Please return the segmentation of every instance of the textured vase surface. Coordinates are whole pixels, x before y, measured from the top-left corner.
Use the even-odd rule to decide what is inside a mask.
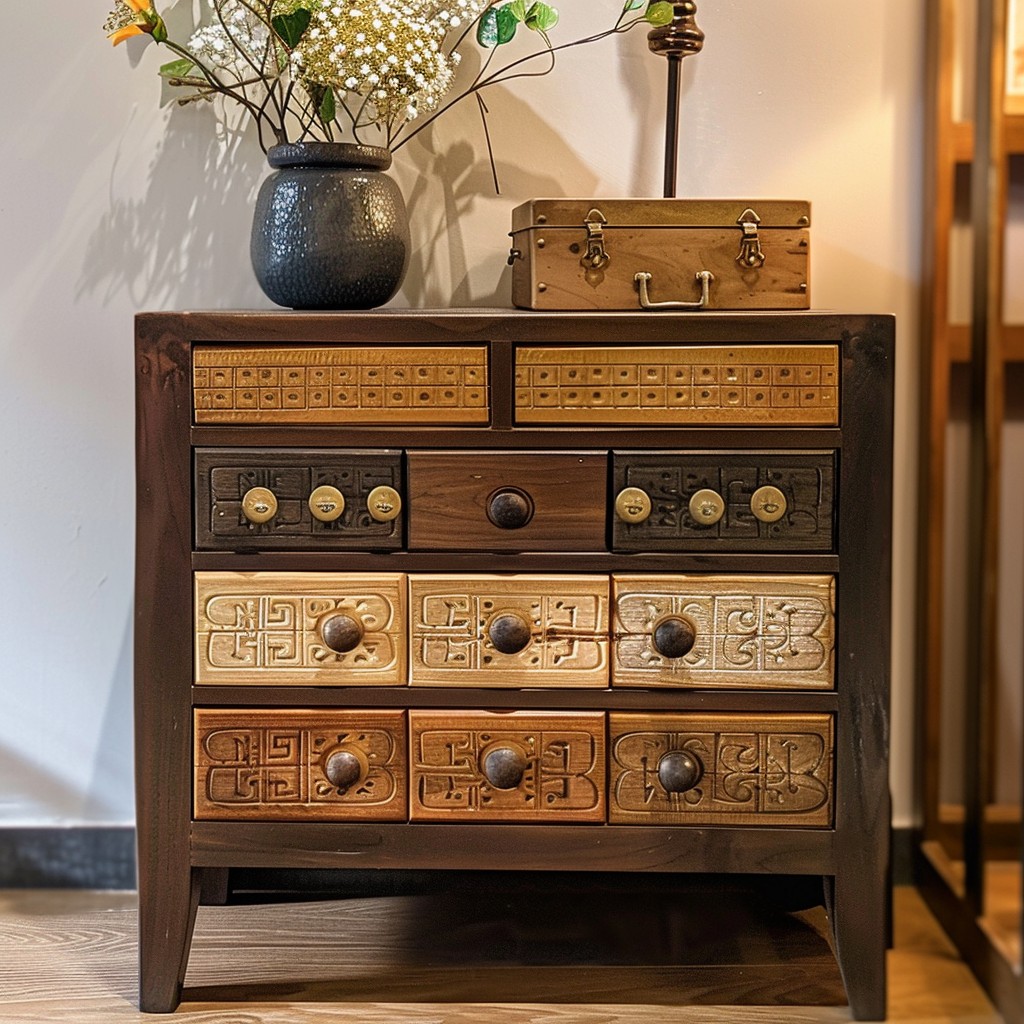
[[[267,159],[274,171],[262,184],[256,201],[251,239],[251,260],[256,277],[266,296],[279,305],[297,309],[369,309],[386,303],[398,290],[408,266],[410,250],[408,219],[399,186],[384,172],[391,164],[391,153],[385,149],[344,143],[296,143],[271,147]]]

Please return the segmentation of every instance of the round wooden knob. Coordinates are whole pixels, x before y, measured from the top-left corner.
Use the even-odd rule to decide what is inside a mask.
[[[506,612],[496,616],[491,621],[488,627],[488,636],[495,649],[504,654],[515,654],[525,649],[530,643],[532,636],[532,630],[529,622],[519,614],[512,612]]]
[[[721,495],[713,489],[707,488],[696,491],[690,498],[688,507],[690,515],[697,526],[708,526],[713,525],[721,519],[725,511],[725,502]]]
[[[526,493],[512,488],[506,488],[496,492],[488,499],[487,514],[489,519],[496,526],[502,529],[517,529],[526,525],[532,518],[534,510],[533,502]]]
[[[755,518],[764,523],[774,523],[785,515],[787,507],[787,501],[782,491],[773,486],[767,485],[757,489],[751,497],[750,505]]]
[[[331,616],[322,622],[320,626],[320,631],[324,644],[332,650],[338,653],[346,653],[356,648],[362,640],[364,633],[362,624],[348,614],[340,613]]]
[[[635,487],[626,487],[619,492],[615,500],[615,512],[619,519],[628,523],[639,523],[645,521],[651,514],[652,504],[650,497],[643,489]]]
[[[261,487],[252,487],[242,497],[241,506],[243,514],[248,521],[255,524],[262,524],[267,522],[276,515],[278,508],[278,502],[273,492],[267,488]]]
[[[652,640],[655,650],[664,657],[673,659],[683,657],[693,648],[696,640],[696,631],[693,623],[687,618],[680,616],[669,616],[657,623],[653,631]]]
[[[505,790],[516,788],[521,781],[528,762],[522,750],[512,745],[503,745],[491,749],[485,753],[482,759],[482,773],[493,788]]]
[[[389,522],[398,517],[401,512],[402,504],[401,497],[397,490],[387,485],[381,485],[372,489],[367,498],[367,508],[371,517],[377,522]]]
[[[308,506],[314,518],[322,522],[332,522],[336,520],[343,514],[345,506],[345,499],[341,492],[335,487],[328,485],[323,485],[314,489],[308,500]]]
[[[659,781],[666,792],[684,792],[696,786],[703,774],[703,766],[697,757],[685,750],[672,750],[663,755],[659,761],[657,771]]]
[[[324,774],[334,787],[342,790],[356,783],[364,777],[367,766],[357,753],[350,749],[344,748],[338,748],[329,753],[324,762]]]

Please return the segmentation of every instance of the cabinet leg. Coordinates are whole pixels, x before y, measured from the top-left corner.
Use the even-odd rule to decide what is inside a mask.
[[[140,883],[139,916],[139,1008],[144,1013],[170,1013],[180,1004],[181,995],[201,888],[201,871],[193,868],[176,874],[173,878],[165,879],[163,888],[156,892],[147,892]]]
[[[230,897],[230,873],[228,868],[205,868],[200,870],[201,877],[200,904],[204,906],[225,905]]]
[[[886,954],[888,927],[888,899],[884,884],[867,885],[861,880],[838,877],[826,880],[826,904],[831,920],[835,953],[846,991],[853,1020],[880,1021],[886,1018]]]

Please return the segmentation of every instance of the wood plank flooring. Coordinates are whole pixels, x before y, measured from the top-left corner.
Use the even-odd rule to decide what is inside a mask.
[[[171,1020],[217,1024],[311,1024],[330,1021],[370,1024],[721,1024],[810,1024],[850,1020],[835,965],[828,955],[820,907],[789,916],[786,923],[760,924],[719,907],[687,905],[650,923],[650,906],[632,897],[626,908],[599,907],[600,933],[560,916],[558,930],[538,924],[567,909],[548,900],[523,909],[500,897],[490,906],[476,894],[442,898],[423,895],[200,908],[182,1005]],[[160,1019],[136,1011],[135,894],[72,891],[0,890],[0,1024],[53,1021],[100,1024]],[[894,948],[889,954],[889,1019],[904,1024],[999,1024],[1000,1019],[913,889],[902,887],[896,890]],[[707,1005],[710,998],[726,989],[748,1005]],[[632,947],[637,967],[625,965],[615,950]],[[711,950],[725,966],[701,969]],[[751,969],[729,964],[730,943],[734,961],[753,960]],[[800,994],[827,1005],[800,1005]],[[682,998],[702,1005],[672,1005]]]

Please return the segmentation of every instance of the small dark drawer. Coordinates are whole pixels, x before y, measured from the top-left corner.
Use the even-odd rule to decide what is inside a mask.
[[[715,453],[704,452],[613,452],[612,543],[613,550],[832,551],[833,545],[834,452],[747,452]]]
[[[393,450],[374,450],[197,449],[195,456],[195,515],[197,548],[226,549],[394,549],[402,547],[404,521],[401,452]]]

